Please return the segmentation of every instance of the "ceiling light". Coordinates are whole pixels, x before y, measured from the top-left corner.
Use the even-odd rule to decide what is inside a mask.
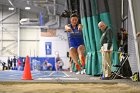
[[[12,7],[10,7],[7,9],[13,11],[15,9]]]
[[[30,10],[32,8],[28,7],[25,7],[25,10]]]

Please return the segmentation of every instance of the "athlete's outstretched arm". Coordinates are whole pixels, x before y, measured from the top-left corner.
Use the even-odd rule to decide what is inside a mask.
[[[71,32],[72,30],[70,26],[69,25],[65,25],[65,29],[67,32]]]
[[[81,31],[82,31],[83,26],[81,25],[83,24],[78,24],[78,30]]]

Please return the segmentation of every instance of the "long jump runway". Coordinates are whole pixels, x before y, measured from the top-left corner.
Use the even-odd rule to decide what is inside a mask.
[[[119,82],[122,82],[122,79],[121,81],[119,80],[120,81],[116,80],[100,80],[99,77],[96,77],[84,74],[80,75],[82,74],[75,74],[75,72],[72,72],[72,73],[68,71],[31,71],[32,76],[33,80],[22,80],[22,77],[23,71],[10,70],[6,70],[4,71],[0,71],[0,82],[47,82],[62,83],[68,83],[66,82],[71,83],[98,83],[109,84],[107,83],[111,84],[115,84]],[[124,80],[123,81],[124,83]]]
[[[86,75],[77,75],[73,72],[74,73],[71,73],[67,71],[31,71],[33,80],[31,81],[47,81],[51,82],[62,81],[77,81],[82,80],[83,82],[82,78],[86,80],[88,76]],[[6,70],[4,71],[0,71],[0,81],[25,81],[27,80],[22,80],[22,77],[23,71],[10,70]]]

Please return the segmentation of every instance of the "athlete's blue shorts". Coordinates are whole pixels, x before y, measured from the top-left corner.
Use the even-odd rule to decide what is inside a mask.
[[[84,42],[82,33],[70,33],[68,37],[69,41],[69,47],[73,47],[77,49],[79,47],[77,46],[84,45]]]

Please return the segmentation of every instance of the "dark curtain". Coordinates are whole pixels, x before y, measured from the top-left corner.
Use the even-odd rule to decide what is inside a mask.
[[[81,23],[81,22],[80,18],[81,20],[80,15],[80,0],[67,0],[66,5],[66,10],[74,11],[78,11],[76,12],[79,16],[79,23]],[[71,23],[69,21],[69,17],[68,19],[68,23]]]
[[[102,33],[101,32],[98,27],[98,23],[101,21],[104,21],[108,26],[112,28],[111,18],[110,15],[109,11],[108,0],[80,0],[80,5],[81,23],[82,23],[84,28],[83,29],[84,39],[87,53],[86,66],[86,73],[90,75],[97,75],[102,74],[102,57],[100,52],[99,52],[101,47],[100,42],[100,38]],[[117,49],[118,51],[116,36],[117,35],[113,34],[113,46],[112,61],[112,65],[114,64],[118,64],[118,56]],[[115,68],[112,68],[112,70],[115,70]]]

